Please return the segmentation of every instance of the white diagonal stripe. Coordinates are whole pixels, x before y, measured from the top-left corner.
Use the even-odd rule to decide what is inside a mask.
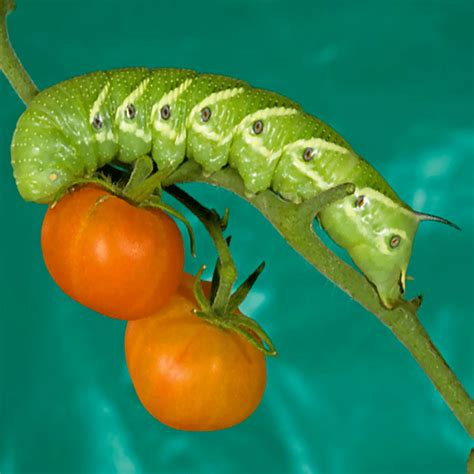
[[[292,115],[298,112],[298,110],[292,108],[277,107],[273,108],[262,109],[244,117],[239,123],[232,127],[231,131],[226,134],[220,134],[207,130],[206,133],[200,124],[193,124],[193,129],[199,132],[206,137],[223,145],[232,140],[235,134],[242,131],[254,121],[258,119],[265,119],[271,117]],[[269,150],[261,145],[259,137],[258,141],[245,141],[255,147],[259,147],[263,155],[276,153],[276,157],[280,155],[280,151],[276,152]]]
[[[97,142],[114,141],[115,141],[115,136],[113,131],[111,130],[107,131],[106,131],[96,134],[96,138],[95,136]]]
[[[356,224],[358,230],[370,240],[374,239],[374,234],[379,237],[374,241],[376,246],[382,254],[391,255],[394,250],[389,247],[386,237],[390,235],[397,234],[403,239],[407,239],[407,234],[404,230],[397,228],[387,228],[385,227],[378,232],[375,232],[373,228],[368,227],[357,213],[357,209],[355,208],[351,199],[345,198],[340,205],[343,209],[347,217]],[[357,192],[362,192],[362,188],[361,190],[357,190]]]
[[[268,162],[271,163],[281,155],[281,149],[273,151],[264,146],[260,137],[249,135],[243,137],[245,143],[249,145],[253,150],[267,158]]]
[[[181,84],[164,95],[161,98],[158,102],[153,105],[151,113],[151,122],[155,121],[155,126],[159,119],[157,113],[164,105],[168,105],[176,101],[189,87],[192,83],[194,79],[189,78],[184,81]]]
[[[141,97],[145,91],[147,86],[150,81],[150,77],[147,77],[128,95],[122,103],[117,109],[115,119],[117,121],[124,118],[123,115],[123,111],[128,105],[133,103]]]
[[[341,153],[350,153],[350,151],[346,148],[331,142],[324,140],[320,138],[311,138],[309,139],[301,139],[291,143],[285,146],[285,152],[290,152],[294,150],[299,148],[308,147],[312,148],[316,150],[333,151]]]
[[[160,132],[166,137],[172,141],[176,141],[178,134],[168,123],[160,121],[156,121],[155,124],[155,130]]]
[[[91,109],[89,119],[90,123],[94,122],[94,117],[98,114],[103,103],[107,96],[109,90],[110,84],[111,83],[107,82],[100,92]]]
[[[234,127],[233,132],[234,134],[240,132],[253,122],[257,120],[264,120],[268,118],[286,116],[293,115],[299,112],[297,109],[284,107],[275,107],[271,108],[261,109],[255,112],[244,117],[241,122]]]
[[[159,110],[165,105],[170,104],[177,100],[189,87],[192,83],[194,79],[188,78],[177,87],[165,94],[158,102],[153,105],[150,117],[150,119],[153,124],[155,130],[162,133],[166,137],[172,141],[174,141],[176,145],[182,144],[186,138],[186,127],[179,133],[173,128],[169,122],[162,120],[159,114]]]
[[[124,131],[124,132],[132,134],[148,143],[152,140],[151,132],[145,132],[145,130],[140,128],[136,122],[130,123],[126,122],[122,119],[119,126],[120,130]]]
[[[203,108],[211,106],[222,100],[226,100],[242,93],[247,89],[241,87],[237,88],[226,89],[221,91],[215,92],[211,94],[202,100],[192,108],[188,116],[187,125],[189,126],[194,114],[200,112]]]
[[[222,134],[220,134],[212,130],[210,130],[206,124],[201,124],[196,122],[192,124],[192,128],[195,132],[208,139],[212,141],[217,142],[223,145],[222,140],[228,135]]]
[[[357,190],[358,194],[366,196],[369,200],[372,199],[377,200],[387,207],[393,208],[404,213],[405,214],[413,217],[414,213],[410,210],[393,201],[393,200],[388,197],[380,192],[372,188],[366,187]]]
[[[319,188],[323,190],[330,188],[330,184],[325,181],[315,170],[313,170],[302,161],[301,161],[300,157],[294,157],[292,160],[292,164],[303,174],[316,183]]]

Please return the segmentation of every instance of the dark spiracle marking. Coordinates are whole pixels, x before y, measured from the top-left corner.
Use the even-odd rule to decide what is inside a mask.
[[[355,201],[355,205],[357,208],[361,208],[365,203],[365,196],[363,195],[361,195],[357,197]]]
[[[201,117],[203,122],[207,122],[210,119],[211,115],[211,111],[209,107],[206,107],[201,110]]]
[[[132,119],[134,119],[136,115],[136,109],[134,105],[132,104],[128,104],[126,108],[126,114],[127,118]]]
[[[99,113],[97,113],[94,117],[92,121],[92,126],[97,130],[102,128],[103,126],[103,121]]]
[[[258,135],[262,133],[264,128],[263,122],[261,120],[257,120],[253,125],[253,132]]]
[[[167,104],[163,106],[160,111],[161,118],[164,120],[168,120],[170,118],[171,114],[171,110],[169,105]]]
[[[390,247],[393,248],[397,248],[399,245],[401,241],[401,237],[398,235],[393,235],[390,240]]]
[[[305,161],[309,161],[313,159],[314,155],[314,149],[310,147],[306,147],[303,153],[303,160]]]

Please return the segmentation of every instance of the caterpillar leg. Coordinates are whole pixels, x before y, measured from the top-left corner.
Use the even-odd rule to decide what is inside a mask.
[[[133,164],[133,168],[128,181],[123,191],[124,195],[136,203],[144,203],[149,201],[154,196],[159,198],[161,191],[163,181],[176,169],[172,166],[155,171],[154,159],[147,154],[138,158]]]
[[[129,179],[124,189],[125,194],[129,193],[132,189],[141,184],[152,174],[154,167],[153,161],[151,157],[147,155],[143,155],[145,156],[140,157],[134,162],[131,174]]]

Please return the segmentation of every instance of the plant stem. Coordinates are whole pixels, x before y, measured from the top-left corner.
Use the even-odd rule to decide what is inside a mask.
[[[434,345],[416,315],[417,304],[404,302],[392,310],[388,310],[382,306],[375,289],[366,278],[340,259],[325,246],[312,229],[315,211],[309,204],[297,205],[285,201],[269,190],[253,196],[246,194],[241,178],[235,170],[227,168],[206,177],[196,162],[188,161],[162,183],[164,187],[177,182],[205,182],[231,191],[248,201],[263,213],[291,246],[324,275],[384,323],[410,352],[430,379],[469,435],[474,438],[474,402]]]
[[[38,90],[28,74],[23,67],[11,46],[8,35],[6,23],[6,16],[15,9],[15,4],[14,0],[0,0],[0,68],[3,72],[20,98],[27,104],[37,95]]]
[[[474,402],[433,344],[430,338],[419,321],[416,312],[417,304],[404,302],[396,308],[389,311],[382,306],[375,290],[365,278],[331,252],[315,234],[312,227],[315,210],[308,205],[298,206],[284,201],[269,191],[250,197],[245,194],[242,180],[233,169],[224,169],[208,177],[204,176],[199,166],[190,160],[162,182],[164,186],[179,182],[197,181],[205,182],[228,189],[245,199],[261,211],[288,242],[292,246],[307,260],[329,279],[377,317],[389,328],[411,353],[436,387],[450,408],[469,434],[474,438]],[[22,66],[10,44],[6,26],[6,15],[15,8],[14,0],[0,0],[0,67],[21,99],[27,104],[39,92],[33,82]],[[211,237],[219,239],[219,246],[228,247],[224,239],[215,235],[215,228]],[[221,291],[226,293],[231,291],[225,288]],[[228,281],[232,280],[232,275],[228,275]],[[469,465],[473,464],[471,455]],[[225,297],[219,296],[220,301]]]
[[[221,224],[222,221],[217,212],[208,210],[193,198],[178,187],[174,186],[170,186],[166,191],[193,212],[203,224],[211,237],[217,250],[220,263],[220,279],[216,294],[212,306],[213,310],[218,314],[225,314],[227,311],[227,307],[231,294],[233,285],[237,278],[237,271],[227,242],[223,235]]]
[[[218,253],[218,260],[213,278],[213,284],[218,286],[211,289],[213,296],[209,301],[202,291],[200,283],[201,275],[205,267],[201,267],[195,279],[194,292],[196,298],[202,310],[194,313],[210,323],[222,328],[234,331],[263,353],[270,356],[276,356],[277,352],[270,338],[257,322],[238,311],[238,304],[243,300],[263,269],[263,265],[259,266],[233,295],[232,288],[237,276],[237,270],[229,248],[230,239],[224,239],[223,232],[227,226],[228,214],[227,210],[222,219],[215,210],[206,208],[184,191],[176,186],[171,185],[165,190],[172,196],[187,207],[202,222],[212,239]]]

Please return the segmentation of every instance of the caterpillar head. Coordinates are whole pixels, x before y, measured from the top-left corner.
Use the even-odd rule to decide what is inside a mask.
[[[353,261],[375,287],[384,306],[388,308],[394,307],[401,299],[406,287],[406,274],[412,251],[412,245],[417,230],[418,222],[414,214],[408,213],[405,208],[394,209],[384,217],[385,224],[383,227],[378,225],[377,216],[372,216],[372,228],[375,232],[371,235],[366,234],[365,238],[348,250]],[[363,223],[368,223],[366,219]]]
[[[394,307],[404,294],[406,286],[406,274],[412,250],[413,239],[416,232],[416,223],[409,222],[405,228],[396,230],[388,229],[370,240],[365,241],[351,248],[349,252],[354,262],[376,288],[383,305],[388,308]]]
[[[415,212],[402,207],[397,211],[392,211],[388,218],[388,225],[397,224],[400,229],[388,228],[373,239],[374,246],[370,246],[366,243],[356,246],[350,250],[351,257],[356,264],[376,287],[382,302],[387,308],[393,308],[405,291],[406,285],[406,273],[412,250],[412,245],[419,222],[425,220],[440,222],[460,230],[458,226],[447,220],[437,216]]]
[[[457,227],[444,219],[430,215],[417,213],[406,206],[391,199],[381,193],[369,188],[357,189],[355,196],[350,196],[330,206],[319,215],[321,223],[330,236],[341,246],[347,250],[355,264],[376,288],[381,301],[386,308],[393,308],[401,299],[406,287],[406,274],[412,250],[413,241],[420,221],[425,220],[433,220]]]

